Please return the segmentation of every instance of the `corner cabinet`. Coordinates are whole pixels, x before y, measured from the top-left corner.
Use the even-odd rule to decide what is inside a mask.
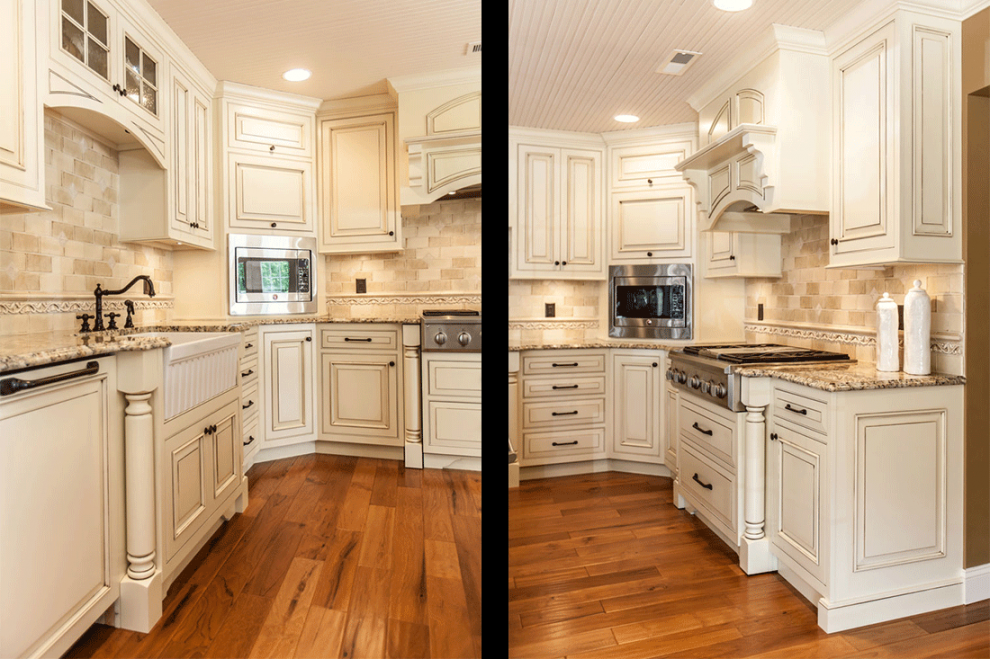
[[[603,149],[581,148],[563,139],[554,145],[552,134],[541,139],[530,133],[514,136],[510,132],[510,224],[513,235],[511,247],[510,279],[571,279],[602,280],[606,279],[605,238],[603,219]]]
[[[263,358],[261,382],[263,390],[262,398],[264,402],[263,423],[264,448],[316,440],[314,382],[315,327],[311,325],[262,326],[259,333]]]
[[[663,464],[665,456],[661,438],[665,429],[661,412],[663,408],[663,374],[666,370],[665,355],[662,351],[645,352],[613,350],[611,356],[611,409],[612,431],[608,457]]]
[[[0,60],[6,63],[0,70],[0,210],[7,211],[9,206],[26,209],[47,209],[45,197],[43,107],[38,88],[37,19],[33,2],[28,0],[11,0],[4,3],[0,23]]]
[[[395,115],[389,112],[347,118],[321,119],[319,123],[318,162],[320,219],[319,251],[323,253],[363,253],[401,250],[403,246],[397,193]]]
[[[960,22],[899,11],[888,21],[843,47],[831,60],[833,148],[832,205],[830,216],[830,266],[882,265],[900,262],[930,262],[961,263],[961,161]]]

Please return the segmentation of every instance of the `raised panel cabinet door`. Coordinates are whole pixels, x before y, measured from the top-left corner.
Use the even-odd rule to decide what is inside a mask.
[[[689,188],[678,187],[638,192],[621,192],[612,194],[612,258],[617,261],[632,262],[650,262],[657,259],[680,258],[691,257],[691,230],[692,196]]]
[[[235,228],[256,228],[307,231],[312,230],[313,222],[310,206],[312,199],[312,165],[308,162],[266,156],[229,153],[228,205],[228,224]]]
[[[560,193],[560,169],[558,164],[561,156],[559,149],[522,144],[518,146],[518,164],[517,224],[515,231],[516,270],[523,272],[549,272],[559,269]]]
[[[188,207],[190,219],[193,223],[193,233],[207,240],[211,240],[213,235],[213,168],[211,107],[212,103],[210,96],[194,90],[191,101],[190,156],[189,173],[192,177]]]
[[[172,213],[171,224],[173,229],[184,232],[190,232],[192,220],[190,210],[194,181],[189,170],[189,163],[191,150],[190,137],[190,125],[193,93],[188,79],[173,68],[172,75],[172,99],[171,128],[172,170],[169,174],[172,182],[171,191]]]
[[[665,393],[666,397],[666,405],[663,413],[665,418],[663,419],[665,431],[663,435],[663,443],[665,450],[665,464],[673,471],[676,467],[677,463],[678,439],[678,430],[679,426],[678,417],[678,391],[668,388]]]
[[[830,221],[832,237],[839,242],[834,248],[836,254],[893,246],[897,220],[894,214],[896,189],[895,132],[897,123],[894,102],[895,79],[893,75],[895,30],[893,23],[889,23],[837,56],[833,61],[833,160],[835,171],[833,186],[833,205]]]
[[[237,430],[237,416],[235,414],[226,417],[218,423],[216,431],[210,434],[210,441],[212,448],[213,467],[212,476],[212,497],[214,501],[222,499],[238,482],[238,467],[241,461],[241,452],[238,448],[238,442],[243,440]]]
[[[481,404],[443,401],[427,401],[424,422],[424,453],[480,457],[481,453]]]
[[[374,355],[339,353],[322,353],[321,358],[321,432],[325,434],[357,435],[381,445],[402,445],[403,441],[399,436],[398,411],[398,390],[397,363],[395,354]]]
[[[604,272],[604,236],[601,219],[602,187],[602,158],[600,152],[576,150],[561,150],[561,160],[564,170],[562,181],[563,191],[561,214],[561,232],[562,247],[560,254],[562,272]]]
[[[0,583],[0,657],[17,657],[38,652],[60,631],[60,627],[85,607],[98,604],[98,598],[111,590],[110,524],[106,513],[113,506],[109,491],[107,396],[104,379],[73,383],[23,397],[0,407]]]
[[[305,115],[230,102],[226,104],[227,147],[283,156],[308,157],[312,155],[313,129],[314,118]]]
[[[383,114],[321,122],[321,163],[320,182],[322,218],[322,240],[327,247],[353,247],[359,245],[397,245],[398,208],[396,198],[394,151],[395,153],[394,114]]]
[[[628,454],[656,458],[662,458],[660,435],[662,429],[660,409],[662,360],[660,356],[652,357],[613,355],[612,386],[613,431],[611,453],[618,455]]]
[[[736,249],[735,249],[737,242],[735,234],[727,232],[708,232],[709,252],[708,271],[723,271],[736,269],[737,265]]]
[[[166,442],[166,457],[169,467],[167,473],[168,482],[164,484],[166,489],[166,560],[170,559],[189,539],[195,536],[205,519],[212,497],[209,474],[210,470],[209,457],[210,450],[207,444],[209,437],[205,432],[205,422],[180,433]]]
[[[286,331],[267,331],[263,333],[265,393],[266,442],[302,436],[312,436],[314,432],[314,417],[312,407],[312,390],[313,330],[290,330]]]
[[[769,501],[773,508],[768,517],[773,527],[770,535],[773,543],[814,577],[826,584],[826,568],[822,544],[822,521],[824,511],[827,473],[826,464],[826,445],[785,427],[776,425],[768,443],[771,454],[770,487],[773,491]]]

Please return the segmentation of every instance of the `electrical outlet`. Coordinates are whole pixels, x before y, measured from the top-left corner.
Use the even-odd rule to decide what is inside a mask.
[[[356,293],[359,294],[367,293],[366,279],[362,278],[356,278]]]
[[[545,317],[550,318],[555,317],[555,303],[545,303]]]
[[[762,304],[758,304],[758,320],[762,321],[764,318],[764,305]]]

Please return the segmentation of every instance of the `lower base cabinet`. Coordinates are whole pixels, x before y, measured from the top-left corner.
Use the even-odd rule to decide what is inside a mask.
[[[314,383],[313,372],[315,327],[311,325],[280,325],[262,327],[259,334],[263,361],[261,386],[263,390],[262,398],[264,402],[263,423],[264,448],[313,441],[316,437],[314,406]]]
[[[482,433],[481,404],[481,364],[476,353],[425,353],[423,361],[423,450],[425,454],[435,454],[470,457],[480,457]]]
[[[99,369],[94,373],[60,383],[5,396],[0,403],[0,595],[0,657],[59,656],[120,596],[119,584],[124,572],[123,471],[122,430],[111,414],[111,395],[115,395],[114,359],[93,360]],[[29,380],[81,371],[85,366],[75,363],[41,369],[12,377]]]
[[[664,428],[661,415],[663,390],[663,374],[666,370],[665,353],[658,351],[612,351],[611,396],[612,441],[609,452],[609,457],[660,464],[664,463],[663,443],[661,439]]]

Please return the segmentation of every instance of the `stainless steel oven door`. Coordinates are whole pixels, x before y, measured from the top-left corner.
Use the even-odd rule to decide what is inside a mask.
[[[609,336],[626,338],[691,339],[692,335],[692,267],[688,264],[669,265],[615,266],[610,267],[610,287],[609,291],[610,313]]]
[[[228,245],[230,314],[235,315],[297,314],[317,312],[316,242],[314,238],[230,234]]]

